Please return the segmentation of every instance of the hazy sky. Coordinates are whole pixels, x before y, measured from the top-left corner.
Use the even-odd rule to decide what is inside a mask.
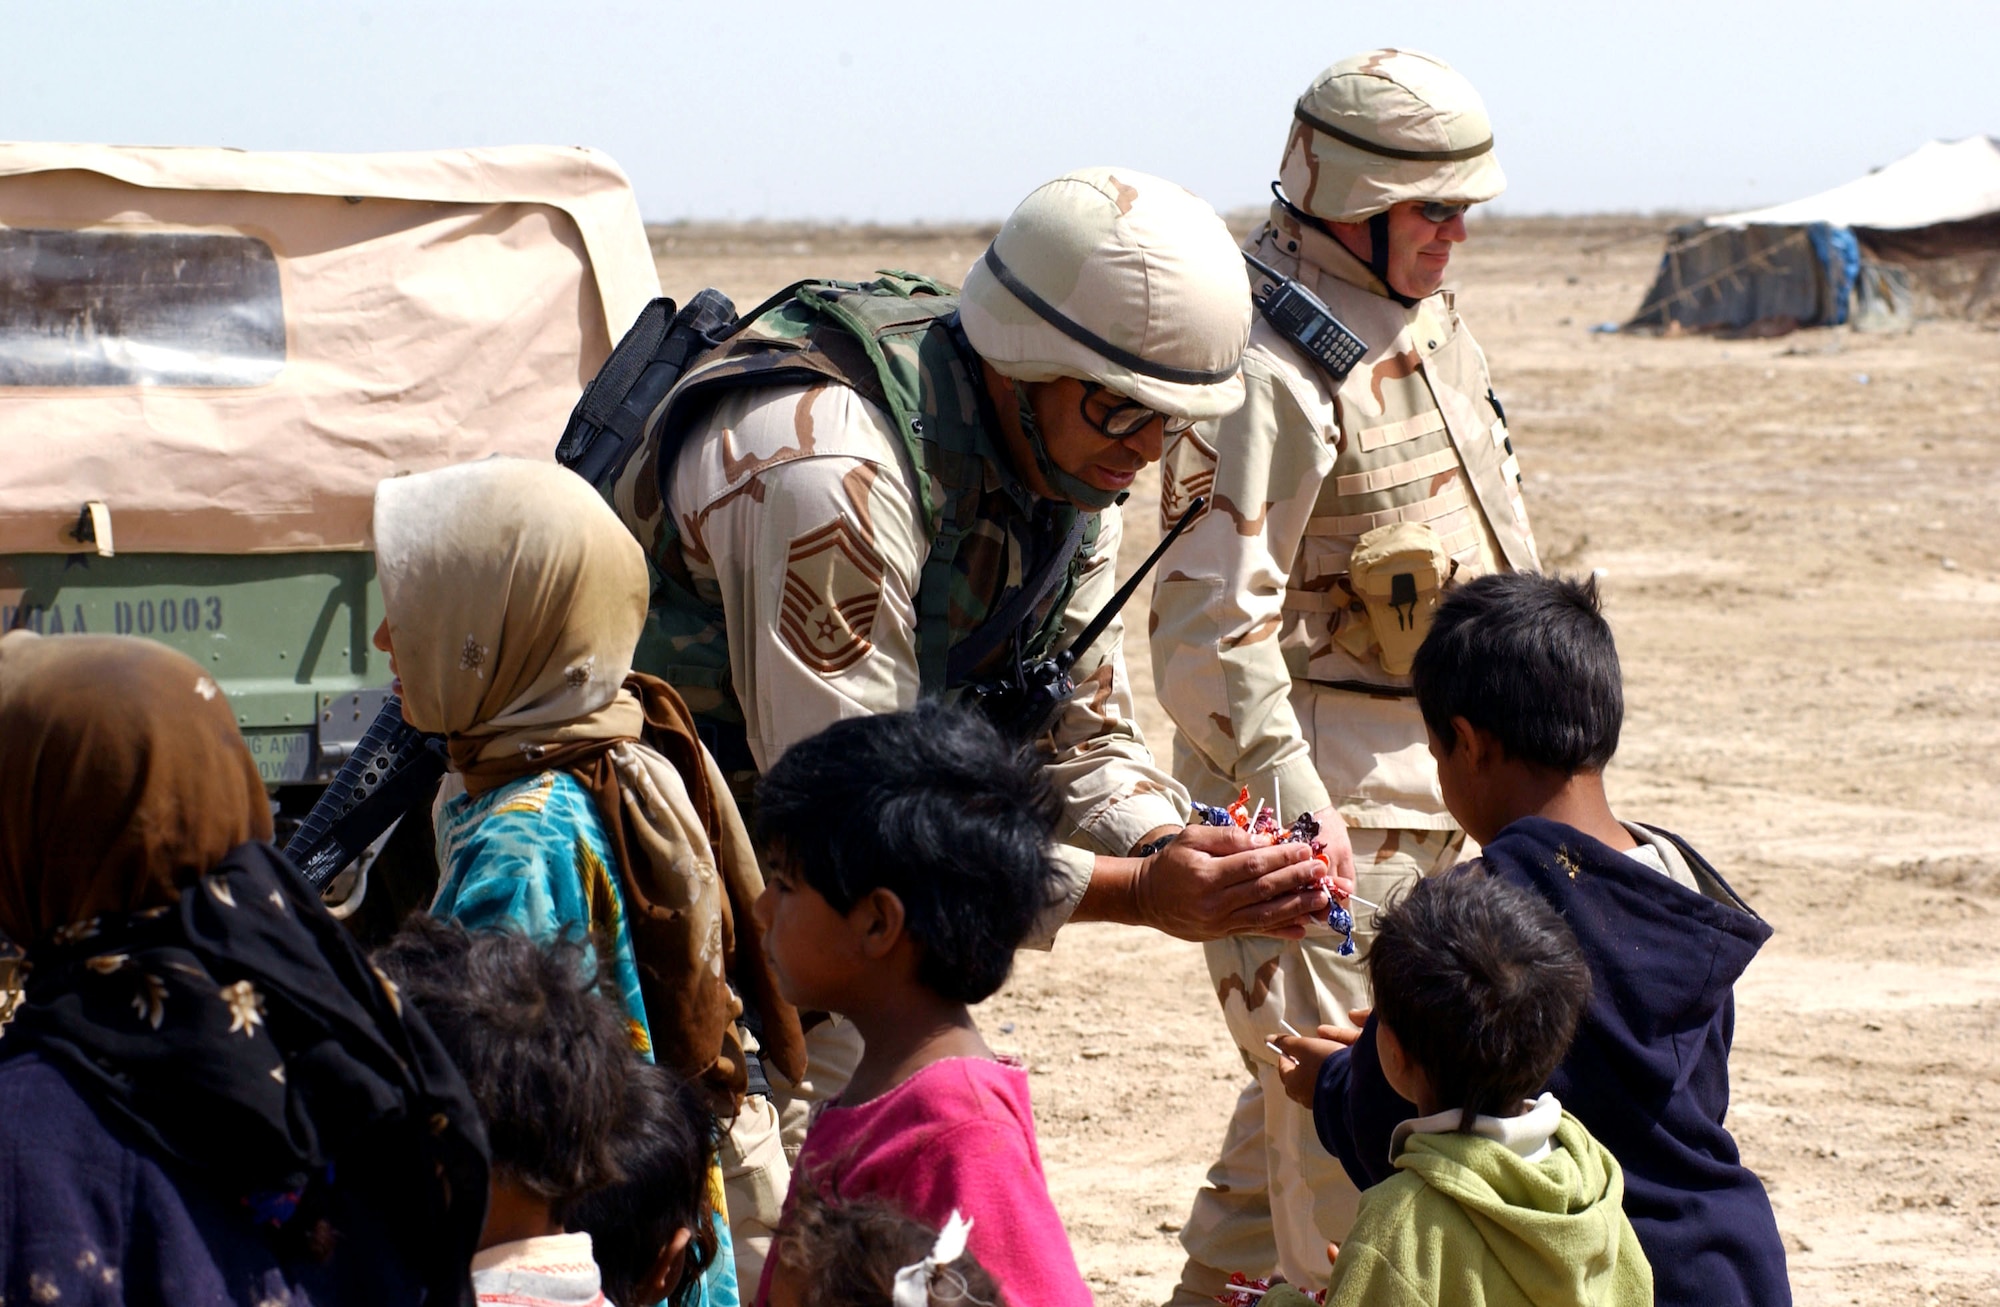
[[[647,218],[997,219],[1038,182],[1077,165],[1117,163],[1170,176],[1226,209],[1261,202],[1285,137],[1292,101],[1323,65],[1380,44],[1424,50],[1456,64],[1487,99],[1510,188],[1498,205],[1513,213],[1738,208],[1777,202],[1842,182],[1934,138],[2000,132],[2000,6],[1993,0],[1791,4],[1762,0],[1595,4],[1527,0],[1259,3],[1016,0],[1003,4],[848,0],[844,3],[592,3],[229,3],[224,0],[0,0],[0,134],[27,139],[230,145],[256,149],[381,150],[535,142],[599,146],[628,170]]]

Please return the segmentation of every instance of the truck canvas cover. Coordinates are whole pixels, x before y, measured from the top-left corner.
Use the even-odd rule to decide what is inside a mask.
[[[246,554],[367,549],[374,488],[381,479],[499,453],[545,459],[579,392],[659,285],[633,193],[617,165],[587,148],[525,147],[377,155],[258,154],[229,150],[0,143],[0,555],[76,553],[113,543],[118,553]]]

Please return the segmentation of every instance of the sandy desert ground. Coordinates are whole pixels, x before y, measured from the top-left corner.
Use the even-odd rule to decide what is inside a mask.
[[[1731,1127],[1777,1204],[1799,1303],[1988,1304],[2000,1294],[2000,771],[1993,762],[2000,692],[2000,334],[1968,323],[1932,322],[1895,336],[1812,330],[1773,340],[1652,339],[1588,333],[1591,325],[1628,316],[1652,275],[1664,220],[1485,219],[1455,264],[1463,312],[1485,346],[1522,455],[1544,557],[1559,570],[1601,569],[1627,677],[1628,721],[1609,785],[1620,810],[1689,836],[1778,930],[1740,987]],[[1182,1261],[1175,1236],[1244,1076],[1219,1019],[1198,948],[1143,931],[1087,926],[1068,930],[1052,954],[1024,956],[1012,984],[979,1013],[991,1040],[1029,1061],[1050,1184],[1100,1302],[1116,1307],[1162,1301]],[[656,229],[656,254],[669,295],[716,284],[745,306],[794,278],[906,267],[956,281],[987,239],[984,231],[678,227]],[[1148,733],[1166,740],[1143,640],[1126,646]],[[1158,530],[1152,498],[1139,496],[1128,538],[1133,562]]]

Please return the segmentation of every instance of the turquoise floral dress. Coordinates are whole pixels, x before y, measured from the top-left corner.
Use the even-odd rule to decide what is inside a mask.
[[[437,850],[444,877],[431,909],[433,916],[457,920],[470,929],[512,929],[544,943],[564,938],[601,940],[611,971],[606,979],[621,1001],[633,1046],[651,1060],[652,1044],[640,988],[638,970],[608,837],[590,794],[568,773],[551,771],[528,776],[477,796],[463,793],[445,802],[437,818]],[[710,1168],[719,1244],[716,1257],[704,1279],[701,1307],[740,1307],[732,1246],[723,1206],[719,1169]]]

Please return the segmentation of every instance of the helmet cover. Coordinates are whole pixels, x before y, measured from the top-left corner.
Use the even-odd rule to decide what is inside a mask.
[[[1442,61],[1417,52],[1383,49],[1345,59],[1321,72],[1298,100],[1280,168],[1282,190],[1298,207],[1326,221],[1360,222],[1405,200],[1471,205],[1494,199],[1505,189],[1505,179],[1493,150],[1493,134],[1484,104],[1468,81]]]

